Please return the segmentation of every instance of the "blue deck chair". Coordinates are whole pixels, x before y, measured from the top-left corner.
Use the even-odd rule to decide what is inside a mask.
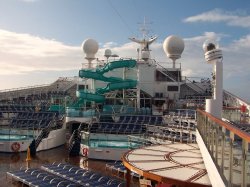
[[[112,179],[110,177],[106,176],[103,176],[96,181],[97,182],[92,182],[91,184],[95,186],[101,185],[105,185],[109,183]]]
[[[118,119],[118,123],[122,123],[125,119],[125,116],[120,116],[119,121]]]
[[[129,123],[132,117],[130,116],[125,116],[125,118],[123,122],[121,123]]]
[[[95,186],[97,182],[101,177],[102,179],[102,175],[97,173],[93,173],[89,178],[86,178],[86,180],[84,180],[85,185],[90,186]]]
[[[107,186],[108,187],[125,187],[125,182],[120,181],[116,180],[112,180],[112,181],[107,184],[108,185],[102,186],[105,187]]]
[[[157,117],[155,116],[151,116],[149,123],[149,124],[154,125],[155,125]]]
[[[141,132],[142,126],[140,125],[135,125],[133,129],[132,134],[140,134]]]
[[[104,129],[104,132],[110,132],[111,128],[112,130],[113,124],[114,123],[108,123]]]
[[[124,134],[125,133],[128,126],[128,124],[120,124],[120,126],[117,132],[120,134]]]
[[[138,116],[137,121],[136,123],[139,124],[143,124],[145,119],[145,116]]]
[[[131,116],[131,118],[129,122],[130,123],[136,123],[137,121],[137,116]]]

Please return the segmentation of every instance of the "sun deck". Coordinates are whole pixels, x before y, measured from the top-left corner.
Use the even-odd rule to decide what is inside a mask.
[[[133,150],[129,152],[123,156],[123,164],[130,170],[135,172],[144,177],[155,181],[160,182],[171,184],[178,184],[182,186],[211,186],[211,184],[205,167],[201,153],[197,144],[192,143],[192,144],[173,143],[169,142],[169,144],[159,145],[155,145]]]

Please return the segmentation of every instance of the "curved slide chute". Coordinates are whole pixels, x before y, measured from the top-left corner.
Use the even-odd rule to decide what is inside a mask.
[[[101,103],[105,101],[105,97],[102,95],[97,94],[93,93],[89,93],[85,91],[81,91],[79,89],[76,93],[76,96],[82,99],[88,100],[90,101],[94,101],[98,103]]]
[[[131,80],[126,80],[126,81],[114,83],[111,83],[107,84],[107,86],[103,88],[100,88],[96,90],[96,93],[101,94],[103,94],[110,91],[116,90],[127,89],[135,87],[137,85],[137,81]]]
[[[136,61],[134,60],[121,60],[119,61],[115,61],[108,63],[103,67],[94,69],[83,69],[79,71],[79,77],[84,78],[88,78],[96,80],[104,81],[105,82],[109,82],[106,87],[102,88],[97,88],[96,93],[92,93],[85,91],[87,90],[78,90],[77,93],[77,97],[91,101],[94,101],[98,103],[101,103],[105,101],[105,97],[101,94],[103,94],[107,92],[115,90],[119,90],[133,88],[137,85],[137,81],[135,80],[118,78],[116,77],[105,77],[103,74],[109,71],[120,68],[132,68],[136,66]]]

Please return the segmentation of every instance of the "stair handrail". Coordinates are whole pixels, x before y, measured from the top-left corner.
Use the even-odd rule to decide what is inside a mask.
[[[201,87],[196,84],[193,84],[191,85],[195,85],[195,87],[199,88],[199,89],[203,91],[201,92],[205,92],[205,90]],[[186,79],[185,80],[191,83],[194,83],[186,77]],[[201,93],[195,90],[193,91],[195,91],[199,93]],[[187,83],[186,85],[188,86]]]
[[[73,146],[73,143],[75,139],[76,141],[77,137],[78,139],[81,131],[82,125],[82,123],[81,123],[78,128],[79,129],[75,129],[72,134],[70,138],[69,139],[69,145],[68,143],[69,147],[69,152],[70,152]]]
[[[172,76],[163,71],[159,69],[156,69],[165,75],[174,82],[177,82],[177,80],[176,80],[172,77],[170,77]],[[159,67],[160,65],[160,67],[168,72],[168,71],[165,67],[161,65],[157,62],[156,63]]]
[[[226,90],[223,90],[223,93],[230,96],[230,97],[234,98],[239,101],[243,104],[247,106],[249,109],[250,107],[250,102],[247,101],[233,94]]]
[[[52,125],[55,124],[55,115],[57,114],[54,114],[53,118],[49,123],[47,126],[48,127],[43,128],[40,132],[35,141],[36,149],[37,149],[43,138],[48,135],[52,128]]]
[[[68,149],[70,155],[71,153],[71,152],[76,142],[75,140],[80,139],[81,139],[81,132],[82,124],[80,124],[78,128],[79,129],[75,129],[71,136],[69,140],[69,148]]]

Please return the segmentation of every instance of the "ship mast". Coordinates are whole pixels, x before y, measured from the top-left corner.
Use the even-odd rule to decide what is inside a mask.
[[[149,31],[148,26],[150,23],[146,22],[146,20],[144,17],[144,21],[141,25],[140,30],[142,33],[142,37],[143,35],[142,39],[136,38],[135,37],[129,38],[130,40],[139,44],[140,44],[141,48],[141,53],[145,51],[148,51],[146,52],[150,53],[149,45],[151,45],[158,37],[159,36],[154,36],[148,37],[148,35]]]
[[[137,49],[138,55],[138,63],[141,55],[141,59],[143,59],[146,63],[150,63],[148,61],[149,58],[150,60],[150,51],[149,47],[157,38],[157,36],[153,36],[149,37],[148,36],[149,31],[148,26],[151,23],[146,22],[146,20],[144,17],[144,21],[141,25],[140,30],[142,34],[142,39],[136,38],[135,37],[129,38],[132,41],[136,43],[140,44],[141,48],[139,50],[139,48]],[[136,101],[137,108],[140,108],[140,95],[141,89],[139,84],[137,84],[136,91],[137,98]],[[137,68],[138,82],[140,82],[139,78],[139,74],[140,68]]]

